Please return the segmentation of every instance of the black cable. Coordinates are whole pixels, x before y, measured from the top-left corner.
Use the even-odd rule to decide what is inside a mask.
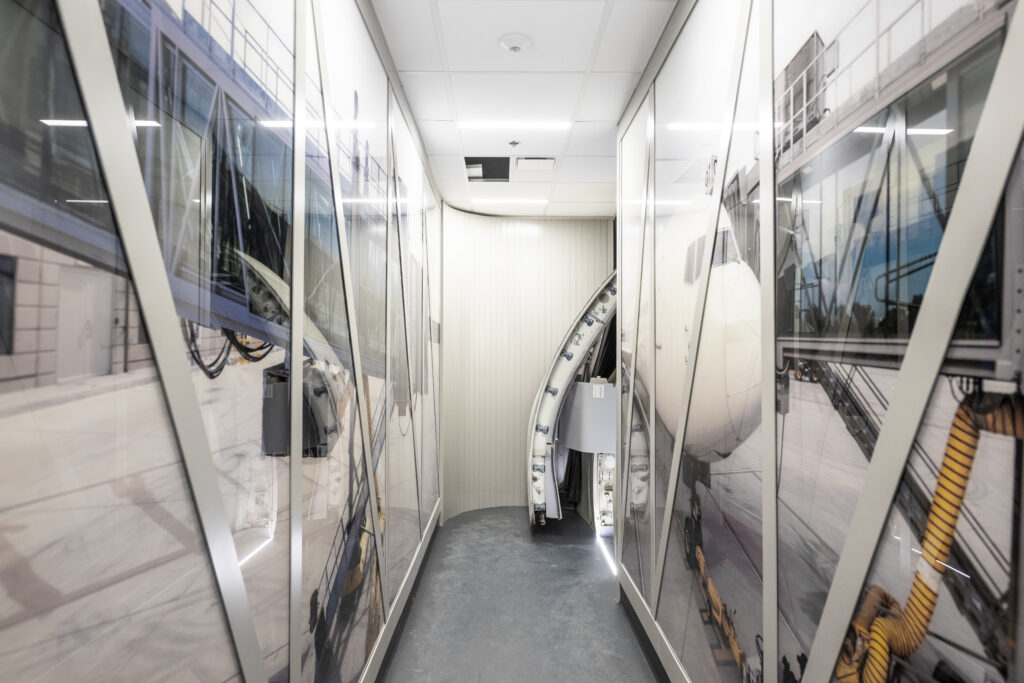
[[[230,349],[226,340],[214,360],[209,364],[202,359],[198,346],[197,326],[189,320],[182,318],[181,327],[190,355],[194,361],[209,379],[214,379],[220,375],[226,366],[230,353]]]
[[[222,332],[228,343],[246,360],[253,362],[258,362],[262,360],[269,354],[273,347],[272,343],[264,342],[253,347],[248,346],[239,340],[236,332],[223,327]]]

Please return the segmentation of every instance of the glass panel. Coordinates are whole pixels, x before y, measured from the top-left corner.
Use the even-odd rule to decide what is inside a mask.
[[[386,479],[387,524],[386,549],[385,553],[388,583],[393,601],[410,565],[421,536],[413,403],[406,321],[405,279],[413,269],[409,266],[408,247],[403,243],[407,237],[407,221],[421,220],[419,205],[422,201],[422,189],[418,187],[423,171],[417,156],[409,158],[409,147],[400,143],[410,137],[405,121],[399,116],[392,121],[396,164],[393,186],[392,219],[388,229],[388,350]],[[393,111],[399,111],[393,103]]]
[[[369,499],[372,492],[366,477],[345,291],[342,279],[339,237],[327,150],[327,133],[323,122],[319,67],[313,49],[309,52],[307,93],[309,125],[306,146],[305,333],[303,379],[303,606],[308,605],[308,627],[303,629],[302,654],[302,679],[306,681],[357,681],[383,624],[383,605]]]
[[[353,300],[359,341],[362,377],[357,379],[368,397],[366,409],[368,414],[379,512],[383,517],[386,509],[384,498],[385,392],[387,313],[386,300],[387,272],[388,124],[388,83],[374,46],[366,33],[358,8],[354,3],[321,2],[324,34],[331,37],[326,44],[331,95],[330,112],[338,120],[338,139],[331,142],[337,155],[346,235],[349,248]],[[387,536],[383,523],[380,531]]]
[[[863,670],[862,680],[968,681],[975,683],[1017,680],[1015,673],[1017,616],[1020,608],[1021,467],[1024,450],[1024,402],[1017,382],[987,382],[978,378],[994,372],[995,378],[1019,377],[1020,361],[1014,350],[1019,333],[1012,329],[1005,331],[1007,357],[1017,356],[1013,361],[991,368],[963,367],[957,371],[949,359],[960,335],[947,350],[947,371],[938,377],[915,439],[885,526],[877,543],[873,561],[834,673],[842,679]],[[1024,244],[1024,148],[1020,149],[989,239],[1004,247],[996,259],[982,255],[973,282],[991,280],[998,270],[1019,270]],[[973,325],[967,313],[976,304],[968,297],[962,304],[957,330]],[[1006,307],[1007,314],[1020,319],[1018,303]]]
[[[663,377],[673,380],[663,393],[659,384],[659,458],[669,462],[678,433],[692,323],[696,306],[705,305],[688,414],[682,417],[685,428],[658,619],[690,675],[700,680],[744,681],[760,679],[764,667],[761,657],[762,610],[761,605],[761,437],[759,428],[761,399],[759,245],[756,129],[758,42],[756,22],[749,23],[741,3],[733,8],[717,7],[690,20],[714,21],[748,30],[727,160],[720,162],[715,157],[721,137],[721,121],[731,107],[733,94],[720,87],[718,101],[694,102],[670,95],[663,100],[659,83],[659,174],[658,247],[673,246],[666,254],[686,254],[681,282],[668,262],[659,270],[658,343]],[[701,77],[683,51],[669,77],[687,82]],[[703,173],[680,183],[671,162],[689,157]],[[705,303],[696,299],[707,257],[706,247],[712,247]],[[721,207],[715,206],[710,197],[716,173],[724,173]],[[735,44],[728,44],[722,56],[723,78],[733,69]],[[709,222],[715,221],[714,241],[707,245]],[[691,51],[708,47],[699,44],[685,47]],[[756,1],[750,11],[756,17]]]
[[[424,182],[425,214],[422,252],[423,274],[423,290],[422,295],[423,319],[417,344],[421,351],[423,367],[419,375],[423,384],[422,409],[422,430],[420,467],[419,471],[421,519],[425,526],[428,522],[439,497],[439,464],[438,460],[439,446],[439,401],[435,344],[439,343],[437,323],[440,311],[433,309],[430,271],[435,265],[430,257],[430,240],[439,238],[441,215],[441,208],[428,183]],[[430,236],[436,234],[436,238]]]
[[[620,338],[622,366],[619,371],[621,398],[620,433],[622,437],[620,452],[626,454],[627,461],[622,470],[625,512],[621,538],[623,567],[645,596],[651,580],[651,527],[653,512],[649,505],[650,470],[649,445],[650,388],[639,379],[634,382],[634,365],[638,377],[642,374],[649,382],[652,378],[653,364],[649,353],[643,353],[643,367],[637,357],[642,336],[645,351],[649,351],[650,335],[639,333],[641,321],[646,328],[651,324],[650,308],[641,297],[650,287],[653,244],[645,247],[646,226],[651,222],[650,173],[651,111],[653,98],[649,93],[621,140],[620,237],[621,252],[618,278],[623,294],[620,298]],[[642,272],[645,259],[647,263],[646,272]],[[642,285],[645,274],[648,284]]]
[[[840,680],[863,667],[863,680],[961,681],[975,683],[1013,680],[1008,673],[1014,662],[1015,594],[1019,571],[1013,537],[1018,531],[1021,440],[1024,436],[1024,403],[1020,398],[982,392],[966,377],[944,377],[937,383],[884,530],[835,672]],[[871,636],[876,633],[880,643],[872,645]],[[909,625],[920,624],[920,632]]]
[[[426,381],[422,341],[424,328],[423,303],[423,286],[424,264],[423,241],[425,213],[424,171],[417,148],[408,127],[401,120],[402,116],[397,104],[393,102],[392,113],[397,119],[393,128],[399,220],[400,263],[392,260],[390,266],[396,269],[401,266],[402,299],[405,318],[405,333],[396,343],[407,343],[412,423],[415,449],[415,484],[419,488],[423,464],[423,397]],[[421,530],[427,519],[416,497],[408,501],[416,504]],[[395,491],[392,479],[390,491]]]
[[[885,418],[902,356],[913,327],[1001,49],[1002,33],[978,20],[975,3],[902,2],[911,14],[921,9],[934,19],[930,33],[908,37],[875,72],[874,55],[886,56],[902,9],[886,8],[875,22],[875,4],[809,3],[787,0],[776,3],[776,157],[778,182],[776,250],[779,471],[778,507],[779,627],[783,667],[799,674],[798,659],[809,651],[880,427]],[[978,272],[955,334],[965,363],[993,366],[998,355],[1002,316],[998,242],[992,237],[985,251],[988,268]],[[970,41],[954,54],[934,54],[935,40],[946,41],[952,26]],[[863,60],[853,53],[871,54],[870,72],[877,84],[851,86]],[[816,88],[826,100],[822,110],[811,93]],[[807,84],[807,104],[797,93]],[[893,74],[904,75],[899,84],[891,82]],[[896,53],[915,55],[910,62]]]
[[[387,234],[388,85],[386,75],[367,33],[358,9],[353,3],[322,2],[324,33],[332,38],[326,44],[332,98],[331,113],[338,121],[339,138],[334,143],[338,158],[346,234],[349,243],[351,275],[361,357],[362,381],[370,396],[368,403],[371,431],[375,436],[374,463],[383,451],[384,390],[386,330]]]
[[[12,341],[0,361],[0,458],[5,464],[0,493],[0,672],[11,681],[126,680],[239,680],[240,675],[188,485],[131,282],[55,10],[50,2],[0,2],[0,39],[6,52],[0,83],[0,144],[4,161],[0,168],[0,200],[4,216],[0,236],[0,267],[12,307],[1,336]]]
[[[126,106],[137,124],[139,156],[193,370],[192,374],[224,497],[268,673],[273,681],[288,679],[289,484],[289,426],[288,375],[292,185],[291,125],[293,90],[293,2],[252,0],[226,7],[220,3],[197,4],[178,0],[148,8],[140,2],[103,1],[104,15]]]
[[[625,506],[622,539],[622,565],[647,600],[652,578],[650,554],[650,526],[653,513],[649,505],[650,479],[650,455],[646,417],[635,400],[631,416],[632,422],[628,431],[628,459],[624,481]]]

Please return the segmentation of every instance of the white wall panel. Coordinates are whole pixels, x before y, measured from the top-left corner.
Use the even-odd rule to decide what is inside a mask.
[[[446,206],[443,239],[443,345],[442,444],[446,518],[477,508],[526,504],[526,440],[530,408],[544,373],[578,310],[613,268],[611,218],[548,219],[492,217],[466,213]]]

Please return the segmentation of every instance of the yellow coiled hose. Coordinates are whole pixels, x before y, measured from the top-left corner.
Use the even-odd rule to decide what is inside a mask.
[[[882,588],[871,586],[852,624],[854,635],[861,643],[848,645],[836,666],[836,677],[841,680],[849,680],[855,676],[858,662],[864,659],[859,678],[862,683],[884,683],[887,679],[891,653],[905,658],[913,653],[923,641],[936,607],[939,587],[949,557],[981,430],[1024,439],[1024,402],[1019,395],[998,397],[971,394],[962,401],[955,414],[930,509],[921,548],[922,560],[916,573],[906,605],[901,608]]]

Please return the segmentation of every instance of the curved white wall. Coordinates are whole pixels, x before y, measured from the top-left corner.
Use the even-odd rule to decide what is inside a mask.
[[[613,268],[611,218],[546,219],[491,217],[466,213],[446,206],[444,212],[443,248],[442,441],[445,518],[478,508],[526,504],[526,426],[532,401],[555,350],[583,304]]]

